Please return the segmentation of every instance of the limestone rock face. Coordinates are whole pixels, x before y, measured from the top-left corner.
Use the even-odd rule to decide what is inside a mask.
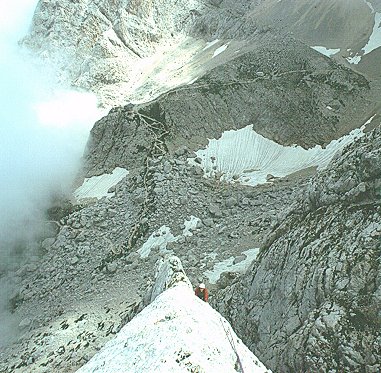
[[[170,251],[180,257],[192,283],[206,282],[215,306],[230,320],[235,331],[275,371],[379,371],[380,321],[380,128],[372,131],[333,159],[330,167],[310,182],[314,169],[279,179],[268,176],[268,184],[253,188],[236,183],[227,184],[218,178],[204,178],[200,157],[192,164],[193,151],[207,144],[209,138],[219,138],[224,131],[252,126],[256,132],[283,145],[321,146],[362,125],[378,110],[370,98],[373,82],[318,52],[275,27],[270,11],[290,4],[292,0],[154,0],[40,0],[25,44],[46,62],[55,66],[64,84],[96,92],[102,105],[112,110],[93,126],[85,153],[82,177],[112,175],[117,167],[124,175],[99,197],[93,197],[57,218],[57,235],[41,243],[42,259],[7,275],[17,290],[10,301],[12,311],[20,320],[23,338],[0,352],[0,371],[68,372],[79,368],[108,342],[126,349],[111,339],[145,304],[154,309],[151,326],[174,326],[177,320],[194,321],[184,304],[193,306],[194,315],[204,315],[206,305],[195,299],[180,263],[174,258],[158,267],[160,281],[151,281],[157,259]],[[171,359],[186,368],[192,362],[187,351],[172,351]],[[236,357],[225,340],[220,350],[233,370]],[[264,247],[245,277],[239,277],[237,266],[242,272],[259,247]],[[306,20],[322,10],[302,7]],[[213,313],[215,331],[222,332],[220,319]],[[186,301],[174,310],[169,304],[180,298]],[[144,344],[148,339],[135,334],[137,343]],[[250,364],[256,361],[242,346]],[[378,113],[372,125],[380,124]],[[95,364],[106,361],[103,354]],[[367,4],[356,8],[368,11]],[[331,18],[319,17],[323,24]],[[131,325],[124,336],[131,336]],[[214,371],[227,371],[225,366]]]
[[[281,219],[268,239],[256,262],[244,277],[225,289],[214,299],[214,303],[236,328],[243,339],[273,371],[291,372],[300,371],[357,371],[376,372],[380,370],[381,284],[380,270],[381,208],[381,168],[381,129],[377,128],[345,149],[331,163],[329,168],[316,176],[285,218]]]
[[[180,36],[186,33],[196,16],[203,8],[202,1],[142,1],[110,0],[92,1],[82,0],[74,2],[70,1],[40,0],[36,9],[29,36],[24,39],[24,43],[48,63],[54,65],[62,82],[96,92],[100,96],[102,104],[115,107],[116,100],[124,101],[119,92],[131,91],[134,84],[139,86],[146,75],[150,75],[157,64],[155,60],[150,59],[159,48],[158,60],[164,51],[178,44]]]
[[[179,284],[179,283],[183,283],[192,289],[192,286],[184,271],[183,267],[179,258],[174,256],[171,256],[165,259],[167,260],[162,259],[159,261],[156,276],[155,282],[151,292],[151,302],[155,300],[158,295],[159,295],[169,288]]]
[[[266,373],[267,369],[242,343],[237,337],[231,327],[219,314],[206,303],[196,297],[184,272],[179,258],[172,256],[160,263],[154,288],[155,297],[149,305],[129,323],[123,327],[116,337],[108,342],[91,360],[76,372],[81,373],[92,372],[100,370],[105,373],[154,371],[174,373],[183,372],[225,372],[234,373],[238,369],[254,373]]]
[[[252,97],[250,101],[244,100],[240,106],[249,106],[258,110],[246,114],[247,120],[253,120],[259,117],[264,121],[260,126],[266,135],[272,135],[271,130],[267,131],[268,121],[282,119],[292,127],[296,117],[302,114],[307,117],[307,123],[317,114],[326,132],[332,132],[327,122],[340,123],[345,112],[346,120],[353,123],[362,113],[352,111],[353,106],[367,108],[361,98],[369,89],[367,82],[337,66],[304,44],[298,43],[273,28],[271,21],[262,22],[262,2],[255,1],[219,2],[205,0],[181,1],[80,1],[73,3],[69,1],[40,0],[34,16],[30,34],[23,42],[42,58],[55,66],[62,80],[67,84],[96,92],[102,105],[113,107],[130,102],[147,102],[172,88],[191,83],[213,70],[200,81],[203,85],[213,83],[216,96],[225,96],[230,105],[223,104],[227,111],[237,104],[226,91],[236,95],[237,84],[248,85],[235,100]],[[276,78],[279,82],[261,82],[260,78]],[[295,114],[291,117],[285,115],[283,107]],[[220,80],[227,83],[228,78],[231,83],[221,88]],[[295,133],[301,129],[296,120]],[[221,109],[218,99],[214,109]],[[261,97],[271,87],[270,92]],[[333,137],[337,135],[333,127]],[[226,68],[217,68],[226,64]],[[304,100],[302,107],[297,107]]]

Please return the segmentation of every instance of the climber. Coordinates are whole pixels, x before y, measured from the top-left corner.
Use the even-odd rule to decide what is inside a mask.
[[[206,288],[204,283],[200,283],[200,284],[195,290],[195,295],[206,302],[208,302],[208,290]]]

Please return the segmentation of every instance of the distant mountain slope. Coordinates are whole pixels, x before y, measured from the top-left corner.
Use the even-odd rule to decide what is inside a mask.
[[[49,64],[53,64],[62,82],[97,92],[109,106],[117,106],[117,103],[110,104],[110,97],[115,101],[119,90],[127,94],[125,85],[131,93],[131,80],[139,86],[141,76],[146,66],[149,71],[165,51],[179,44],[179,35],[185,35],[197,14],[205,8],[202,1],[167,0],[151,1],[114,1],[108,0],[94,1],[81,0],[74,2],[67,0],[58,2],[49,0],[39,2],[35,12],[30,33],[22,42]],[[158,52],[155,60],[148,59]]]
[[[129,169],[141,166],[152,143],[159,134],[163,152],[172,152],[183,144],[193,151],[206,144],[208,138],[219,138],[223,131],[242,128],[252,124],[255,131],[282,144],[312,147],[316,144],[325,144],[334,139],[365,123],[367,113],[374,109],[368,100],[369,86],[365,78],[337,64],[326,57],[292,39],[279,39],[268,33],[263,33],[253,42],[238,45],[232,41],[215,59],[222,58],[225,62],[215,67],[191,84],[172,89],[149,103],[114,109],[94,126],[91,132],[85,156],[85,176],[89,177],[113,170],[117,166]],[[153,131],[149,126],[154,122],[157,129]],[[282,43],[287,40],[287,49]]]
[[[303,37],[310,27],[325,31],[333,20],[332,13],[347,8],[343,1],[316,9],[301,1],[191,0],[126,1],[110,0],[40,0],[30,33],[23,42],[38,56],[57,69],[61,83],[96,92],[102,106],[113,109],[93,126],[83,161],[83,177],[101,176],[93,197],[56,219],[58,233],[35,245],[42,253],[38,265],[26,265],[9,278],[16,287],[8,306],[21,321],[22,338],[1,353],[0,370],[7,372],[65,372],[79,368],[137,312],[157,258],[170,251],[180,256],[194,284],[200,278],[211,280],[209,286],[226,289],[215,295],[215,305],[228,317],[248,346],[277,371],[379,371],[379,257],[380,185],[379,128],[333,158],[331,166],[308,183],[315,167],[278,179],[264,174],[267,184],[255,188],[221,181],[218,174],[207,179],[194,152],[225,132],[251,126],[258,134],[282,144],[323,145],[373,118],[372,127],[379,125],[379,116],[374,116],[380,99],[372,90],[377,84],[352,70],[354,64],[346,66],[313,50]],[[358,41],[359,48],[369,35],[370,5],[359,0],[351,0],[365,15],[354,31],[365,30]],[[245,267],[263,245],[257,264],[231,286],[236,274],[227,271]],[[270,20],[279,5],[292,22],[279,29]],[[363,57],[357,69],[369,62],[377,73],[378,48]],[[173,320],[160,321],[172,309],[160,304],[163,317],[150,320],[158,326],[173,326]],[[110,344],[89,366],[107,363]],[[267,138],[261,152],[281,157]],[[175,364],[200,364],[196,354]],[[175,313],[190,323],[189,315],[177,309]],[[193,300],[190,288],[179,294]],[[194,311],[204,313],[206,304],[198,304]],[[300,34],[291,34],[293,22],[297,23]],[[234,368],[234,356],[228,351],[225,355]],[[283,157],[285,167],[295,160]],[[304,11],[300,19],[291,10]],[[228,149],[237,154],[237,142]],[[288,209],[300,193],[299,203]],[[243,156],[254,153],[244,147]],[[266,164],[260,164],[261,171],[267,173]],[[134,335],[128,327],[124,336]],[[171,362],[178,351],[171,350]],[[125,354],[124,345],[116,343]]]
[[[301,38],[311,45],[325,45],[332,48],[340,46],[344,48],[349,48],[366,38],[366,35],[371,33],[373,17],[370,9],[364,0],[337,0],[333,1],[329,0],[322,0],[313,2],[304,0],[271,0],[262,2],[257,7],[253,7],[252,10],[258,22],[270,24],[293,33],[297,38]]]
[[[70,2],[41,1],[37,7],[30,33],[23,42],[42,58],[54,64],[62,80],[71,85],[95,91],[105,106],[118,106],[129,101],[146,102],[171,89],[191,82],[217,67],[227,63],[238,55],[240,49],[255,51],[255,69],[273,74],[292,69],[305,69],[300,62],[304,61],[308,73],[326,68],[336,70],[334,64],[324,67],[311,60],[319,58],[307,51],[308,47],[298,44],[289,37],[284,36],[283,31],[290,33],[298,23],[301,29],[299,33],[294,32],[295,37],[308,42],[306,36],[323,38],[333,21],[330,16],[346,18],[346,11],[361,17],[361,22],[355,21],[356,28],[346,22],[338,23],[340,31],[337,37],[353,35],[368,34],[372,16],[370,8],[362,1],[353,8],[340,1],[335,9],[325,1],[316,8],[303,1],[298,0],[298,7],[286,0],[280,2],[210,1],[205,0],[144,2],[131,1],[125,6],[117,2],[103,0],[98,3],[81,0],[74,4]],[[353,79],[359,80],[348,73],[344,80],[340,77],[338,84],[343,84],[343,95]],[[231,52],[213,54],[217,48],[228,44]],[[282,14],[285,25],[279,27],[276,15]],[[281,92],[273,91],[274,101],[285,93],[283,88]],[[363,96],[366,92],[351,91],[352,96]],[[304,79],[304,75],[286,76],[290,79]],[[332,97],[330,93],[327,98],[340,101],[340,97]],[[290,93],[298,95],[298,91],[291,87]],[[255,73],[246,69],[242,75]],[[350,103],[345,110],[350,110],[354,103]],[[260,53],[266,53],[265,59],[261,58]],[[357,108],[367,105],[356,103]],[[359,123],[347,126],[353,128]],[[290,101],[295,102],[295,98],[290,97]],[[348,111],[348,119],[353,115]],[[313,114],[306,110],[306,115]],[[298,102],[305,98],[300,96]],[[359,8],[362,14],[356,13]]]
[[[381,19],[376,15],[381,14],[381,0],[323,0],[314,2],[303,0],[268,0],[252,5],[250,14],[259,25],[268,25],[284,32],[290,33],[300,40],[311,46],[323,46],[330,49],[336,48],[341,50],[333,57],[341,63],[347,63],[346,58],[351,62],[353,68],[363,72],[373,78],[381,79],[381,59],[366,62],[361,59],[352,61],[350,57],[363,55],[365,47],[374,31],[374,27],[381,29],[381,25],[376,23]],[[373,35],[379,41],[373,44],[379,52],[381,48],[381,37]]]

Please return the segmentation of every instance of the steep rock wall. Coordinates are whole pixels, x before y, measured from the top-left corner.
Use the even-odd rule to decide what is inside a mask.
[[[174,1],[106,0],[94,1],[82,0],[74,2],[68,1],[40,0],[36,9],[31,28],[30,35],[23,41],[30,47],[37,52],[44,58],[54,62],[78,85],[87,88],[97,85],[124,80],[123,75],[131,71],[140,59],[151,54],[160,42],[164,42],[178,32],[185,32],[189,27],[195,15],[201,10],[203,5],[201,1]]]
[[[214,300],[214,304],[231,322],[245,342],[272,370],[285,372],[306,371],[353,371],[376,372],[380,370],[381,284],[380,270],[381,208],[381,128],[379,127],[348,147],[332,161],[329,168],[315,177],[307,189],[307,193],[288,211],[269,237],[257,260],[247,274],[233,285],[222,290]]]

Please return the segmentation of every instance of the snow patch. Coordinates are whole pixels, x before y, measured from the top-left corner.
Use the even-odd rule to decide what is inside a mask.
[[[311,48],[324,55],[328,57],[332,57],[331,56],[336,54],[336,53],[340,52],[340,48],[336,49],[330,49],[323,46],[311,46]]]
[[[375,18],[373,30],[367,43],[355,56],[347,57],[346,59],[349,63],[354,64],[358,64],[361,60],[363,56],[367,54],[380,47],[381,47],[381,13],[379,13],[375,12]]]
[[[130,373],[153,372],[163,373],[212,372],[236,373],[237,354],[245,372],[260,373],[269,372],[266,368],[258,359],[243,343],[237,336],[227,321],[216,311],[206,303],[195,297],[192,289],[181,281],[178,285],[170,288],[161,294],[139,314],[123,327],[115,338],[111,340],[76,373],[84,373],[96,372],[109,373],[119,373],[126,372]]]
[[[364,51],[364,55],[365,55],[378,48],[381,47],[381,13],[375,13],[375,22],[372,33],[370,37],[368,42],[363,49]]]
[[[215,44],[219,42],[219,39],[216,39],[212,41],[207,43],[205,47],[204,47],[202,51],[204,51],[209,48]]]
[[[228,46],[228,43],[216,49],[214,53],[212,58],[213,58],[220,54],[226,50]]]
[[[356,65],[360,62],[362,57],[357,55],[352,57],[347,57],[346,60],[351,64],[356,64]]]
[[[141,257],[144,258],[148,257],[152,249],[159,248],[159,251],[163,253],[168,252],[166,249],[168,243],[177,241],[179,237],[175,237],[171,232],[170,228],[166,226],[162,226],[159,230],[152,233],[148,239],[138,251]]]
[[[111,174],[105,174],[98,176],[94,176],[90,178],[86,178],[81,186],[74,191],[74,196],[78,201],[82,199],[89,198],[95,198],[99,199],[103,197],[111,197],[116,193],[109,193],[108,190],[122,180],[129,172],[125,169],[116,167]]]
[[[192,84],[196,81],[198,81],[196,80],[200,77],[197,77],[193,79],[187,83],[187,85],[191,85]]]
[[[171,232],[170,228],[164,225],[156,231],[152,233],[145,243],[143,245],[137,252],[140,254],[141,258],[145,258],[149,256],[152,250],[158,248],[161,253],[170,253],[171,251],[167,249],[167,244],[171,242],[176,242],[182,237],[191,236],[193,235],[192,230],[195,229],[200,219],[192,215],[189,220],[184,221],[184,227],[182,234],[178,236],[174,236]]]
[[[209,270],[204,273],[207,278],[211,284],[215,284],[219,279],[222,273],[227,272],[242,272],[246,271],[249,266],[256,258],[259,252],[259,248],[254,248],[241,253],[246,255],[246,259],[238,263],[234,264],[234,257],[231,257],[219,263],[215,264],[213,270]]]
[[[365,0],[364,1],[371,10],[373,14],[374,12],[375,14],[375,10],[373,6],[369,1]]]
[[[352,131],[338,140],[334,140],[324,149],[319,145],[307,150],[299,146],[283,146],[258,134],[253,130],[253,126],[249,125],[239,130],[224,131],[220,139],[210,139],[206,148],[198,150],[196,154],[201,160],[201,166],[204,170],[206,177],[212,177],[228,181],[237,181],[243,184],[253,186],[267,182],[267,176],[270,174],[276,177],[283,177],[306,168],[315,166],[321,169],[326,167],[336,152],[363,135],[365,126]],[[195,159],[189,158],[188,163],[195,164]]]

